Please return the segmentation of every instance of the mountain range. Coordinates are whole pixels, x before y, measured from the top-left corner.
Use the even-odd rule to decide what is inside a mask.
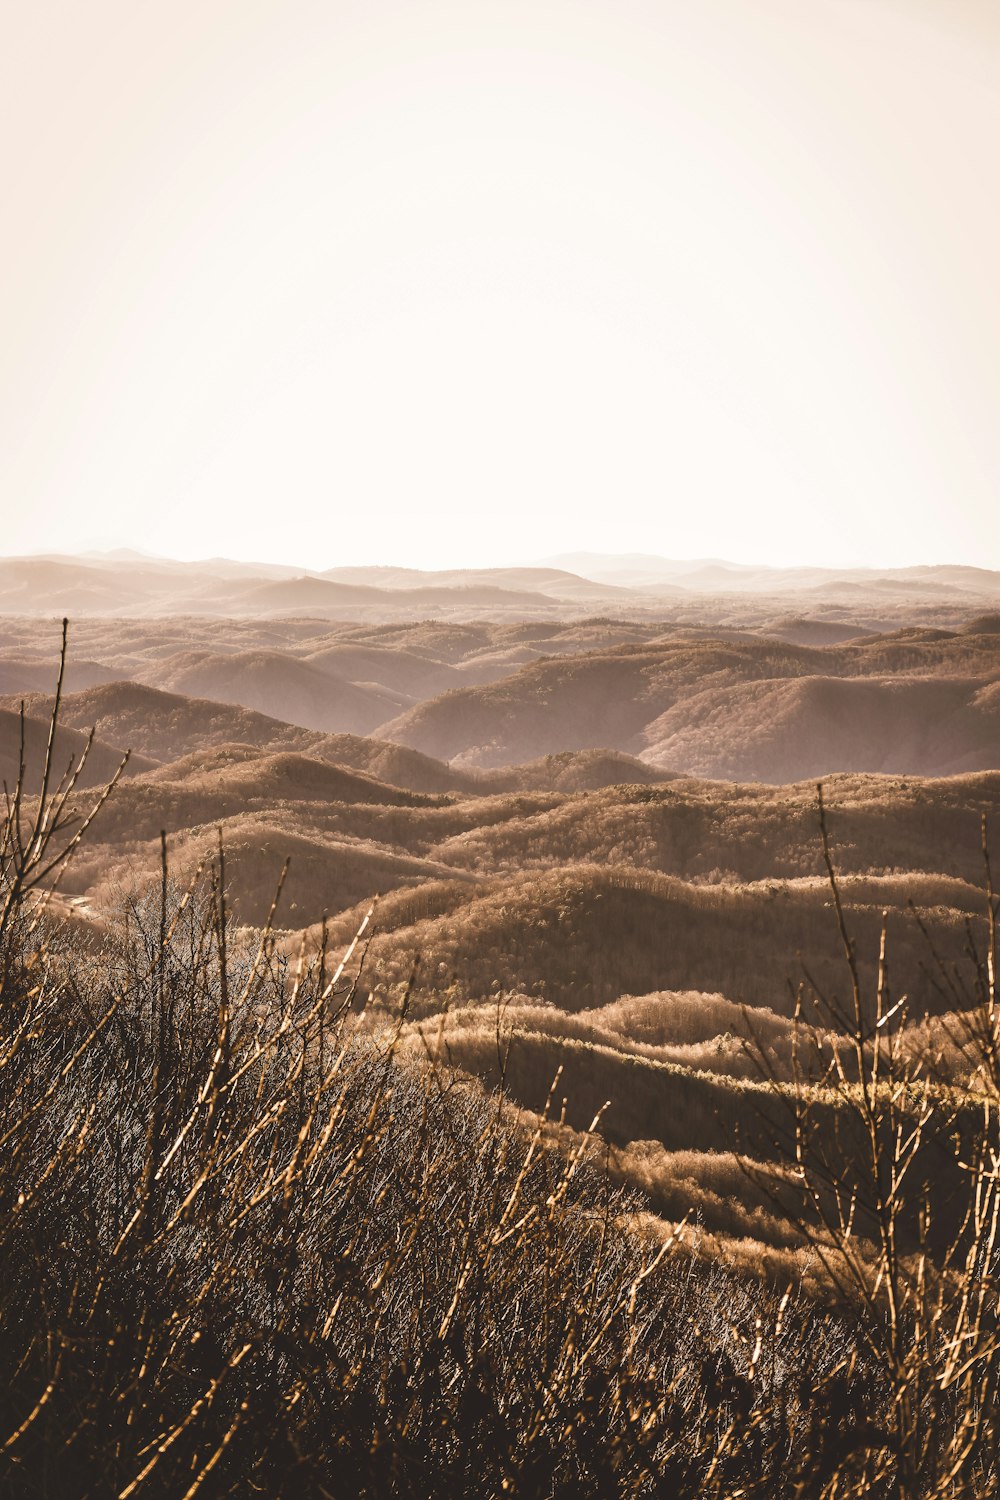
[[[762,568],[711,560],[697,562],[628,555],[574,554],[533,565],[427,571],[406,567],[336,566],[323,570],[215,558],[193,563],[121,552],[0,558],[0,614],[160,617],[185,614],[277,617],[307,614],[325,618],[374,620],[426,614],[455,618],[567,616],[582,609],[620,614],[637,611],[671,618],[696,604],[703,620],[721,624],[728,610],[743,620],[780,600],[810,618],[835,620],[861,605],[889,621],[914,623],[913,610],[935,608],[954,623],[954,610],[1000,602],[1000,573],[969,566],[947,565],[898,569]]]

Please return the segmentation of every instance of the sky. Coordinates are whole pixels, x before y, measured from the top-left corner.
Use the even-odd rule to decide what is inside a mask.
[[[6,7],[0,77],[0,553],[132,547],[189,559],[221,554],[317,567],[370,563],[431,567],[490,566],[579,550],[838,566],[962,562],[1000,568],[1000,4],[992,0],[118,0],[36,0]]]

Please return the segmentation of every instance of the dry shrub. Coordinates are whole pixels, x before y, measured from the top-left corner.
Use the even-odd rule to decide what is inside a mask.
[[[813,1413],[792,1390],[835,1364],[842,1332],[820,1319],[824,1337],[805,1344],[794,1330],[812,1313],[780,1314],[775,1300],[724,1275],[671,1261],[632,1228],[633,1204],[580,1150],[567,1157],[512,1119],[503,1101],[449,1070],[395,1057],[394,1035],[365,1032],[350,1006],[352,986],[317,962],[295,975],[267,939],[231,927],[220,869],[197,900],[164,884],[160,899],[132,905],[101,955],[52,949],[24,910],[10,910],[2,932],[0,1247],[5,1273],[0,1293],[0,1494],[50,1497],[160,1495],[613,1495],[729,1493],[735,1476],[756,1472],[775,1494],[790,1440],[804,1463]],[[769,1327],[782,1373],[765,1380],[753,1353],[756,1327]]]

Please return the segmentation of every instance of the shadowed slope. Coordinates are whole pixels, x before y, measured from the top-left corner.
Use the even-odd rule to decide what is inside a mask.
[[[19,712],[0,708],[0,782],[12,792],[18,779],[21,748],[21,724]],[[24,723],[25,791],[33,796],[41,787],[48,737],[48,724],[26,716]],[[100,786],[111,778],[122,761],[124,751],[100,739],[95,739],[78,785],[82,789]],[[68,727],[59,727],[53,749],[53,778],[56,785],[71,762],[78,761],[86,745],[88,734]],[[135,777],[154,763],[134,754],[125,769],[125,776]]]
[[[558,754],[524,766],[508,766],[489,773],[456,769],[403,745],[352,734],[321,734],[236,705],[169,692],[137,683],[116,681],[64,697],[61,718],[65,725],[78,728],[96,725],[101,738],[132,746],[148,760],[164,762],[168,779],[181,779],[219,768],[232,762],[283,751],[294,751],[356,770],[382,783],[416,792],[488,795],[504,791],[577,790],[628,781],[659,782],[669,778],[669,773],[613,752],[590,752]],[[51,708],[50,695],[26,695],[26,712],[40,725]]]
[[[730,682],[759,677],[808,675],[824,659],[821,653],[773,642],[748,639],[724,643],[687,638],[656,646],[630,646],[541,659],[498,683],[451,693],[415,708],[382,726],[379,734],[441,758],[488,768],[567,750],[606,748],[635,753],[642,746],[645,727],[687,694],[707,681]]]
[[[361,685],[377,685],[384,690],[402,695],[402,700],[412,702],[439,695],[453,687],[463,685],[463,678],[450,664],[400,648],[393,649],[361,643],[333,642],[310,653],[304,661],[338,678]]]
[[[407,700],[383,687],[360,687],[309,661],[304,661],[277,651],[255,650],[227,655],[204,651],[185,652],[157,664],[155,671],[156,686],[168,691],[238,705],[286,722],[322,732],[366,733]]]
[[[546,660],[526,666],[514,675],[491,685],[458,690],[418,707],[382,726],[380,735],[445,760],[491,768],[568,750],[598,748],[627,749],[651,716],[643,701],[645,687],[639,658],[598,657]]]
[[[993,683],[1000,673],[996,636],[933,631],[905,631],[840,647],[813,649],[766,639],[676,636],[653,644],[539,659],[500,681],[449,693],[412,709],[380,727],[380,735],[463,766],[490,768],[568,749],[606,748],[633,754],[664,769],[702,776],[784,782],[836,771],[873,770],[933,775],[1000,766],[1000,726]]]
[[[308,751],[322,738],[316,732],[298,728],[238,706],[166,692],[137,683],[120,681],[64,697],[60,722],[73,727],[95,724],[102,736],[130,746],[152,759],[166,761],[228,743],[252,744],[259,749],[296,749]],[[51,711],[52,698],[35,694],[25,703],[29,713],[41,720]]]
[[[871,681],[812,677],[790,682],[762,682],[712,689],[686,698],[651,723],[645,731],[648,746],[642,757],[653,764],[683,768],[692,774],[737,780],[760,780],[777,783],[839,771],[870,771],[933,776],[1000,766],[1000,696],[995,685],[984,686],[974,679],[910,678]]]
[[[51,692],[58,673],[58,661],[54,658],[50,661],[3,656],[0,660],[0,696],[15,697],[19,695]],[[66,692],[82,691],[94,686],[115,680],[117,674],[110,668],[93,661],[75,660],[67,663],[64,684]]]

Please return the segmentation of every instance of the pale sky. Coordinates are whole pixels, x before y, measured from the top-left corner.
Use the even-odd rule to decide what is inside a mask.
[[[217,554],[306,564],[491,565],[581,549],[785,564],[963,562],[1000,567],[1000,0],[85,0],[6,0],[0,66],[0,501],[2,553],[128,545],[185,558]]]

